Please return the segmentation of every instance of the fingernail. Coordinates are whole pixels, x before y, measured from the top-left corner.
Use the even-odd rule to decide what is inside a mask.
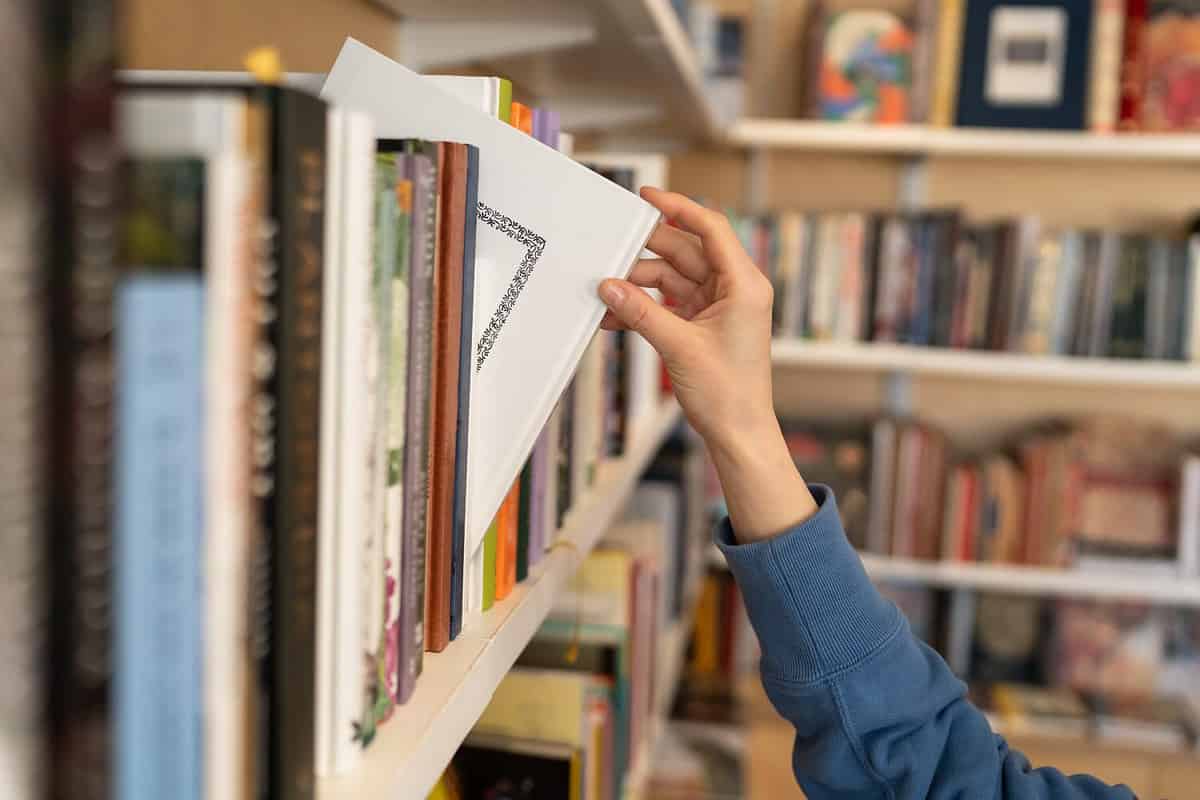
[[[601,298],[610,308],[615,308],[621,304],[625,297],[625,292],[619,283],[612,281],[606,281],[600,285],[599,293]]]

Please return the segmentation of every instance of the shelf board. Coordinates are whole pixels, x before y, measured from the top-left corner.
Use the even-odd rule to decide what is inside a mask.
[[[728,132],[728,141],[737,146],[834,152],[841,151],[878,155],[1124,161],[1200,162],[1200,134],[1099,134],[1069,131],[985,129],[981,128],[941,128],[919,125],[873,125],[785,119],[747,118],[735,123]]]
[[[1186,607],[1200,607],[1200,580],[1179,578],[1167,579],[1106,572],[1080,572],[1047,567],[923,561],[867,554],[861,554],[863,564],[873,581],[887,580],[916,583],[944,588],[994,591],[1017,594],[1119,600],[1123,599],[1162,605]]]
[[[548,108],[562,107],[564,126],[575,132],[647,121],[647,106],[657,109],[657,120],[667,124],[669,131],[694,138],[718,139],[722,129],[715,107],[709,99],[698,55],[669,0],[595,0],[584,5],[566,0],[470,0],[448,3],[441,0],[376,0],[412,24],[434,23],[439,35],[452,37],[455,24],[462,27],[461,41],[480,41],[480,54],[474,58],[464,52],[456,59],[462,64],[413,65],[427,72],[455,72],[459,66],[476,75],[482,70],[511,79],[520,92],[528,92]],[[548,31],[545,47],[530,47],[526,30],[532,19]],[[609,114],[572,115],[578,108],[609,109]],[[591,36],[577,36],[581,26],[590,27]],[[556,25],[565,33],[560,37],[551,36]],[[401,44],[398,60],[407,63]]]
[[[1056,356],[869,343],[820,342],[795,339],[776,339],[772,346],[773,362],[777,365],[863,372],[904,372],[919,376],[937,376],[1019,382],[1077,385],[1180,389],[1200,389],[1200,364],[1187,362],[1147,361]]]
[[[423,672],[412,697],[382,729],[355,769],[344,775],[320,778],[317,789],[318,800],[358,800],[362,798],[425,798],[489,702],[498,685],[542,623],[570,575],[620,514],[642,473],[680,417],[680,408],[674,398],[666,402],[625,457],[602,465],[599,480],[568,517],[557,538],[572,545],[551,550],[525,581],[517,585],[511,594],[484,615],[482,623],[464,632],[441,653],[425,653]]]

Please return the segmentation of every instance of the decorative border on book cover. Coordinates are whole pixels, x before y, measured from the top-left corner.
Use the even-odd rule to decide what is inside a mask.
[[[477,219],[527,248],[524,256],[507,289],[481,337],[476,355],[475,370],[479,371],[492,349],[502,328],[545,248],[546,242],[544,238],[507,216],[491,208],[482,202],[477,203]]]

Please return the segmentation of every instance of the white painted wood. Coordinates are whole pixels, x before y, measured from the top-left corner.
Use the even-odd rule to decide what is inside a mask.
[[[427,71],[445,66],[534,52],[544,52],[565,49],[589,43],[595,39],[596,30],[586,16],[574,18],[548,19],[527,18],[505,19],[406,19],[400,23],[397,47],[403,64],[417,71]]]
[[[792,339],[776,339],[772,346],[773,361],[778,366],[815,368],[864,372],[906,372],[915,376],[930,375],[959,377],[970,380],[999,380],[1066,385],[1118,388],[1128,390],[1147,387],[1200,390],[1200,364],[1185,362],[1127,360],[1035,355],[1001,352],[973,351],[885,344],[815,342]]]
[[[673,399],[665,404],[641,441],[622,458],[604,465],[598,482],[571,514],[555,539],[566,543],[555,547],[507,597],[485,613],[482,624],[464,632],[441,653],[426,653],[422,675],[412,697],[383,728],[354,772],[317,781],[318,800],[360,800],[365,797],[392,800],[423,800],[483,711],[501,680],[544,620],[565,582],[615,519],[619,517],[640,476],[680,416],[679,406]]]
[[[1183,578],[1167,579],[1102,572],[1083,572],[1044,567],[945,562],[932,562],[864,554],[861,560],[873,580],[902,581],[946,588],[997,591],[1018,594],[1136,600],[1149,603],[1186,607],[1200,607],[1200,582]]]
[[[1200,134],[1096,134],[1084,132],[954,128],[936,128],[918,125],[896,125],[878,126],[799,120],[749,118],[735,123],[728,132],[729,143],[742,146],[821,151],[849,151],[885,155],[1001,158],[1200,162]]]

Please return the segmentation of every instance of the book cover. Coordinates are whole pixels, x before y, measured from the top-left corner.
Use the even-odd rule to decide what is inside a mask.
[[[1144,81],[1142,101],[1142,127],[1148,131],[1166,131],[1179,132],[1200,130],[1200,4],[1192,0],[1150,0],[1144,32]]]
[[[456,638],[463,628],[464,619],[480,605],[472,594],[481,590],[481,586],[473,586],[467,574],[474,574],[476,558],[482,559],[482,555],[468,552],[466,546],[467,465],[469,449],[469,432],[472,376],[470,343],[474,321],[475,242],[477,221],[479,148],[467,146],[467,163],[465,179],[465,201],[463,235],[462,290],[457,373],[458,399],[456,413],[455,458],[452,530],[450,628],[450,639]]]
[[[937,40],[929,124],[938,127],[949,127],[955,124],[959,88],[960,66],[963,49],[963,29],[967,0],[939,0],[938,7]]]
[[[1093,9],[1092,0],[972,0],[967,3],[961,50],[977,56],[961,59],[956,125],[1015,128],[1084,129],[1086,122],[1086,96]]]
[[[1116,129],[1121,97],[1121,66],[1124,41],[1125,9],[1125,0],[1096,0],[1096,6],[1089,66],[1090,71],[1087,100],[1088,129],[1098,133],[1111,133]]]
[[[406,69],[353,40],[347,41],[322,90],[327,97],[374,112],[381,136],[459,140],[496,154],[480,161],[476,272],[475,372],[472,391],[489,402],[473,404],[469,463],[467,549],[474,551],[518,473],[602,315],[604,306],[592,295],[600,278],[627,274],[658,221],[658,214],[640,199],[506,125],[459,102]]]
[[[870,123],[900,123],[908,120],[912,73],[913,34],[907,22],[889,11],[870,9],[840,11],[830,16],[825,24],[819,71],[819,117],[828,120]]]
[[[431,441],[434,292],[437,241],[438,163],[426,153],[423,142],[408,142],[403,145],[402,174],[412,181],[412,226],[410,243],[407,327],[401,325],[397,298],[393,295],[393,370],[403,369],[406,377],[403,424],[395,418],[389,426],[389,481],[395,481],[393,494],[402,499],[400,590],[399,702],[409,697],[422,667],[425,642],[426,542],[430,496],[429,456]],[[406,366],[397,363],[395,349],[403,338],[407,344]],[[389,530],[396,528],[389,519]]]
[[[205,288],[202,279],[204,161],[196,157],[141,159],[129,163],[130,210],[124,224],[120,257],[122,272],[116,291],[116,366],[121,379],[118,397],[114,518],[115,642],[113,701],[116,732],[114,786],[118,795],[134,797],[184,793],[184,797],[199,797],[202,775],[203,652],[204,556],[203,503]]]
[[[521,798],[525,800],[574,800],[592,795],[582,793],[583,779],[578,747],[536,740],[472,733],[457,751],[451,767],[462,798]]]
[[[1021,563],[1025,551],[1024,537],[1025,479],[1022,473],[1011,459],[1003,455],[989,457],[982,465],[982,489],[979,538],[977,548],[977,558],[981,563]]]
[[[1149,276],[1149,242],[1145,237],[1131,235],[1122,237],[1119,257],[1114,276],[1112,307],[1108,346],[1108,355],[1120,358],[1141,358],[1146,356],[1147,288]]]
[[[974,630],[971,638],[970,675],[972,680],[991,682],[1003,681],[1025,683],[1037,683],[1041,676],[1041,661],[1045,653],[1043,631],[1048,628],[1043,621],[1043,602],[1040,598],[984,593],[978,597],[974,617]]]

